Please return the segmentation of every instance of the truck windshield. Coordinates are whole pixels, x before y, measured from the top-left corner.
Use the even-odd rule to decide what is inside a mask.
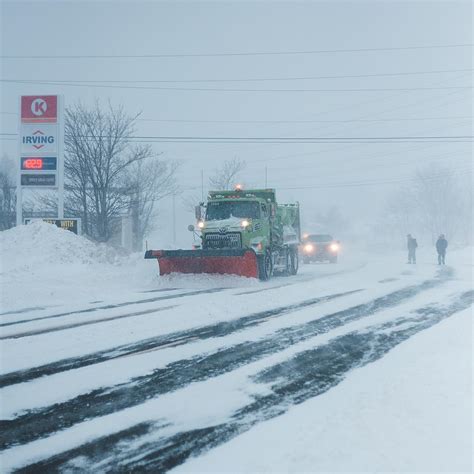
[[[258,202],[250,201],[238,201],[234,202],[226,201],[216,201],[214,202],[209,202],[207,206],[206,216],[206,220],[224,220],[232,217],[243,218],[259,218],[259,206]]]
[[[322,235],[324,234],[318,235],[314,234],[309,236],[307,240],[308,240],[312,242],[328,242],[333,240],[332,236],[330,235]]]

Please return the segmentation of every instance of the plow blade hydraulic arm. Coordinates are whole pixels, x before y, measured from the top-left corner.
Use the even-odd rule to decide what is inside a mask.
[[[216,274],[231,274],[253,278],[258,278],[258,267],[257,256],[253,250],[245,249],[224,249],[220,250],[148,250],[145,254],[145,259],[150,259],[157,258],[161,275],[173,273],[186,273],[197,274],[201,273]]]

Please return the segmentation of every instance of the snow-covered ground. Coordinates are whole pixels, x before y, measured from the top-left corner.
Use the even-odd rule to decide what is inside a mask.
[[[374,472],[472,472],[472,335],[472,308],[463,311],[427,331],[416,335],[391,352],[383,359],[351,373],[346,380],[333,389],[289,410],[285,415],[260,424],[253,429],[225,444],[177,468],[176,472]]]
[[[91,472],[139,469],[154,471],[212,472],[419,471],[472,472],[472,248],[448,252],[447,267],[438,267],[433,249],[419,249],[417,266],[405,264],[405,254],[371,255],[346,249],[338,264],[303,265],[296,277],[276,278],[264,283],[234,276],[158,276],[157,262],[144,260],[142,254],[126,255],[41,222],[0,233],[2,306],[0,324],[1,361],[0,378],[2,432],[0,436],[1,460],[4,472],[27,466],[38,471],[77,469]]]

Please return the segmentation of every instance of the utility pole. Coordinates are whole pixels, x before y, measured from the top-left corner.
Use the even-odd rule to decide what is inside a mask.
[[[265,188],[267,188],[267,184],[268,186],[267,181],[268,181],[267,179],[268,175],[267,170],[268,172],[267,167],[266,165],[265,168]]]
[[[204,173],[202,168],[201,171],[201,201],[204,202]]]
[[[173,237],[173,244],[176,244],[176,212],[175,199],[175,195],[173,192],[172,197],[172,217]]]

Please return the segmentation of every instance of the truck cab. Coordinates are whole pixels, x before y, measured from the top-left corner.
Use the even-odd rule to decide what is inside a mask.
[[[199,219],[198,225],[202,233],[202,249],[247,248],[252,249],[258,254],[263,254],[270,244],[269,240],[271,223],[271,203],[248,193],[233,195],[225,194],[218,194],[207,202],[204,218]]]

